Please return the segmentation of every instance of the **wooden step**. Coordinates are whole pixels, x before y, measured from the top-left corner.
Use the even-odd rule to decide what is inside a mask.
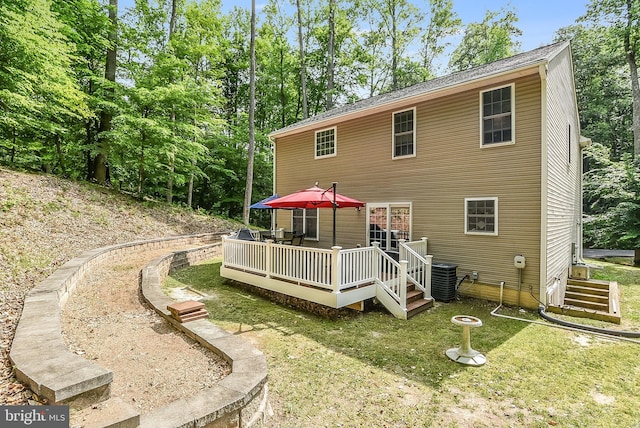
[[[609,312],[609,303],[599,303],[587,301],[577,299],[565,298],[564,304],[567,305],[600,311]]]
[[[565,294],[565,300],[568,299],[578,300],[585,301],[607,305],[609,304],[608,292],[606,296],[593,294],[586,292],[581,292],[571,291],[567,290]]]
[[[408,305],[413,302],[418,300],[423,299],[423,292],[416,290],[407,290],[407,295],[406,300]]]
[[[434,299],[419,299],[407,305],[407,319],[408,319],[434,306]]]
[[[567,286],[574,286],[572,285],[581,286],[586,286],[592,288],[598,288],[602,289],[609,290],[610,284],[608,281],[589,279],[591,280],[585,280],[571,279],[571,278],[567,280]]]
[[[206,311],[204,303],[191,300],[173,303],[167,306],[167,308],[171,313],[174,318],[182,323],[192,321],[198,319],[205,318],[208,316],[208,312]]]
[[[573,292],[587,294],[602,296],[608,297],[610,293],[609,289],[598,288],[585,286],[571,285],[567,285],[567,292]]]

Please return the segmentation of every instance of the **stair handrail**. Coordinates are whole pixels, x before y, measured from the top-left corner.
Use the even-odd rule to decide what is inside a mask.
[[[432,298],[431,291],[431,277],[432,255],[427,255],[423,256],[414,250],[406,240],[399,240],[399,259],[408,261],[407,270],[408,277],[424,295],[424,298]],[[425,237],[424,239],[419,242],[425,242]]]
[[[378,255],[376,259],[376,268],[375,281],[378,286],[391,297],[399,309],[406,312],[407,302],[407,262],[403,260],[398,262],[381,249],[378,241],[371,244]]]

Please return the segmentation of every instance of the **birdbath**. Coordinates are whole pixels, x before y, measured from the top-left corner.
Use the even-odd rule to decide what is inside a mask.
[[[451,348],[446,351],[446,355],[452,360],[462,364],[468,365],[479,366],[486,363],[486,357],[478,351],[472,349],[470,343],[470,327],[482,327],[482,321],[478,318],[472,316],[462,315],[456,315],[450,320],[453,324],[462,326],[462,342],[460,348]]]

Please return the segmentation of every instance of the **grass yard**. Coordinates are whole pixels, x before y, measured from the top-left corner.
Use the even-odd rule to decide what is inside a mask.
[[[495,303],[471,299],[442,304],[407,321],[399,320],[381,309],[338,320],[330,320],[279,305],[229,285],[219,275],[220,262],[216,260],[174,273],[165,283],[165,287],[191,287],[209,295],[206,304],[212,322],[248,340],[266,354],[269,367],[269,392],[275,414],[268,425],[279,427],[537,427],[637,427],[640,423],[640,366],[638,362],[640,344],[600,338],[589,334],[491,316]],[[602,269],[591,270],[594,277],[618,280],[621,290],[624,327],[640,329],[640,269],[600,262]],[[460,314],[477,316],[484,325],[471,331],[471,346],[488,357],[483,367],[465,367],[445,357],[445,351],[460,344],[461,328],[450,323],[451,317]],[[536,315],[503,308],[502,314],[538,319]]]

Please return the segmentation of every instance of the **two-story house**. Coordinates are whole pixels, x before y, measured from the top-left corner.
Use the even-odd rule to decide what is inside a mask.
[[[562,42],[343,106],[277,130],[270,135],[275,148],[274,191],[283,195],[318,184],[328,189],[333,181],[338,183],[338,192],[366,202],[366,209],[337,209],[337,244],[345,248],[368,245],[377,240],[385,250],[396,250],[399,239],[415,240],[426,236],[434,262],[456,266],[462,294],[498,301],[502,282],[505,302],[535,308],[539,302],[559,304],[573,263],[581,259],[581,150],[587,140],[581,138],[570,47],[570,42]],[[305,232],[305,243],[326,248],[331,246],[332,215],[330,210],[312,209],[304,210],[276,210],[278,226]]]

